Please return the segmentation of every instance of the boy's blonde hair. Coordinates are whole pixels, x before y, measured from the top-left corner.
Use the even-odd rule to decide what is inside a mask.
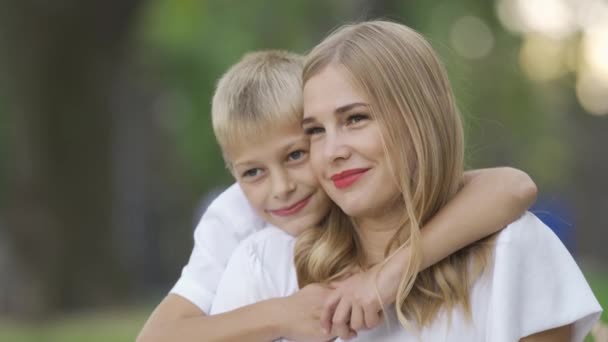
[[[250,53],[246,54],[239,62],[231,67],[221,78],[218,82],[212,103],[212,119],[213,127],[217,140],[225,154],[227,149],[253,143],[262,137],[266,136],[276,128],[289,124],[300,124],[303,109],[302,98],[302,82],[303,56],[284,51],[269,50]]]

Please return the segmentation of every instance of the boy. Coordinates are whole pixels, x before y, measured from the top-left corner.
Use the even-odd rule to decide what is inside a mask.
[[[308,162],[308,143],[301,129],[302,102],[301,87],[302,57],[285,52],[270,51],[249,54],[227,72],[218,83],[212,109],[214,132],[223,152],[229,169],[238,182],[217,198],[205,214],[195,232],[195,245],[189,262],[176,285],[151,316],[140,334],[139,341],[168,341],[178,337],[182,341],[242,341],[266,341],[283,337],[294,340],[326,340],[333,336],[354,336],[348,325],[348,310],[333,311],[337,307],[361,306],[366,316],[376,317],[375,324],[381,321],[380,306],[374,289],[376,284],[384,306],[393,302],[402,266],[407,261],[408,249],[402,249],[381,268],[375,268],[347,279],[334,289],[317,286],[308,286],[292,296],[267,300],[222,314],[207,316],[221,275],[232,252],[240,241],[260,230],[268,223],[294,235],[322,220],[329,200],[312,176]],[[468,244],[497,231],[521,215],[534,200],[536,193],[534,183],[522,172],[507,167],[485,171],[467,173],[464,188],[423,228],[424,268],[429,266]],[[452,232],[453,239],[445,239],[447,231]],[[474,215],[469,208],[476,208],[479,215]],[[322,332],[319,316],[324,323]],[[287,259],[276,262],[293,262]]]

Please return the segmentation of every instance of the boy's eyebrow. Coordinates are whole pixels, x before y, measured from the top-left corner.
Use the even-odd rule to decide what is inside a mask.
[[[284,152],[292,149],[299,144],[308,142],[308,140],[306,136],[302,136],[302,137],[294,139],[290,141],[279,150]],[[257,166],[260,162],[256,160],[244,160],[244,161],[236,163],[232,163],[233,167],[240,167]]]
[[[241,167],[246,166],[253,165],[257,162],[253,161],[245,161],[243,162],[235,163],[234,162],[233,167]]]
[[[341,106],[335,109],[334,112],[336,114],[343,114],[357,107],[368,107],[367,103],[360,102],[356,102],[354,103],[353,103]],[[301,121],[302,126],[316,121],[314,117],[307,117],[309,118],[305,118]]]

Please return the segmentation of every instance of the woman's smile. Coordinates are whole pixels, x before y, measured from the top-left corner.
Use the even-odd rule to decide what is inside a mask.
[[[333,181],[336,188],[341,189],[347,188],[356,183],[366,172],[370,170],[369,168],[359,168],[355,169],[346,170],[331,176],[331,180]]]

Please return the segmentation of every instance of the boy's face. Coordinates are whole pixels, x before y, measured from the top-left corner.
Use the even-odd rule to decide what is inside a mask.
[[[225,151],[231,165],[231,170],[244,192],[250,204],[263,219],[293,235],[297,235],[306,229],[318,224],[326,214],[329,207],[329,199],[320,187],[310,167],[309,158],[309,142],[299,125],[289,125],[272,130],[267,136],[259,138],[255,143],[250,143],[231,148]]]

